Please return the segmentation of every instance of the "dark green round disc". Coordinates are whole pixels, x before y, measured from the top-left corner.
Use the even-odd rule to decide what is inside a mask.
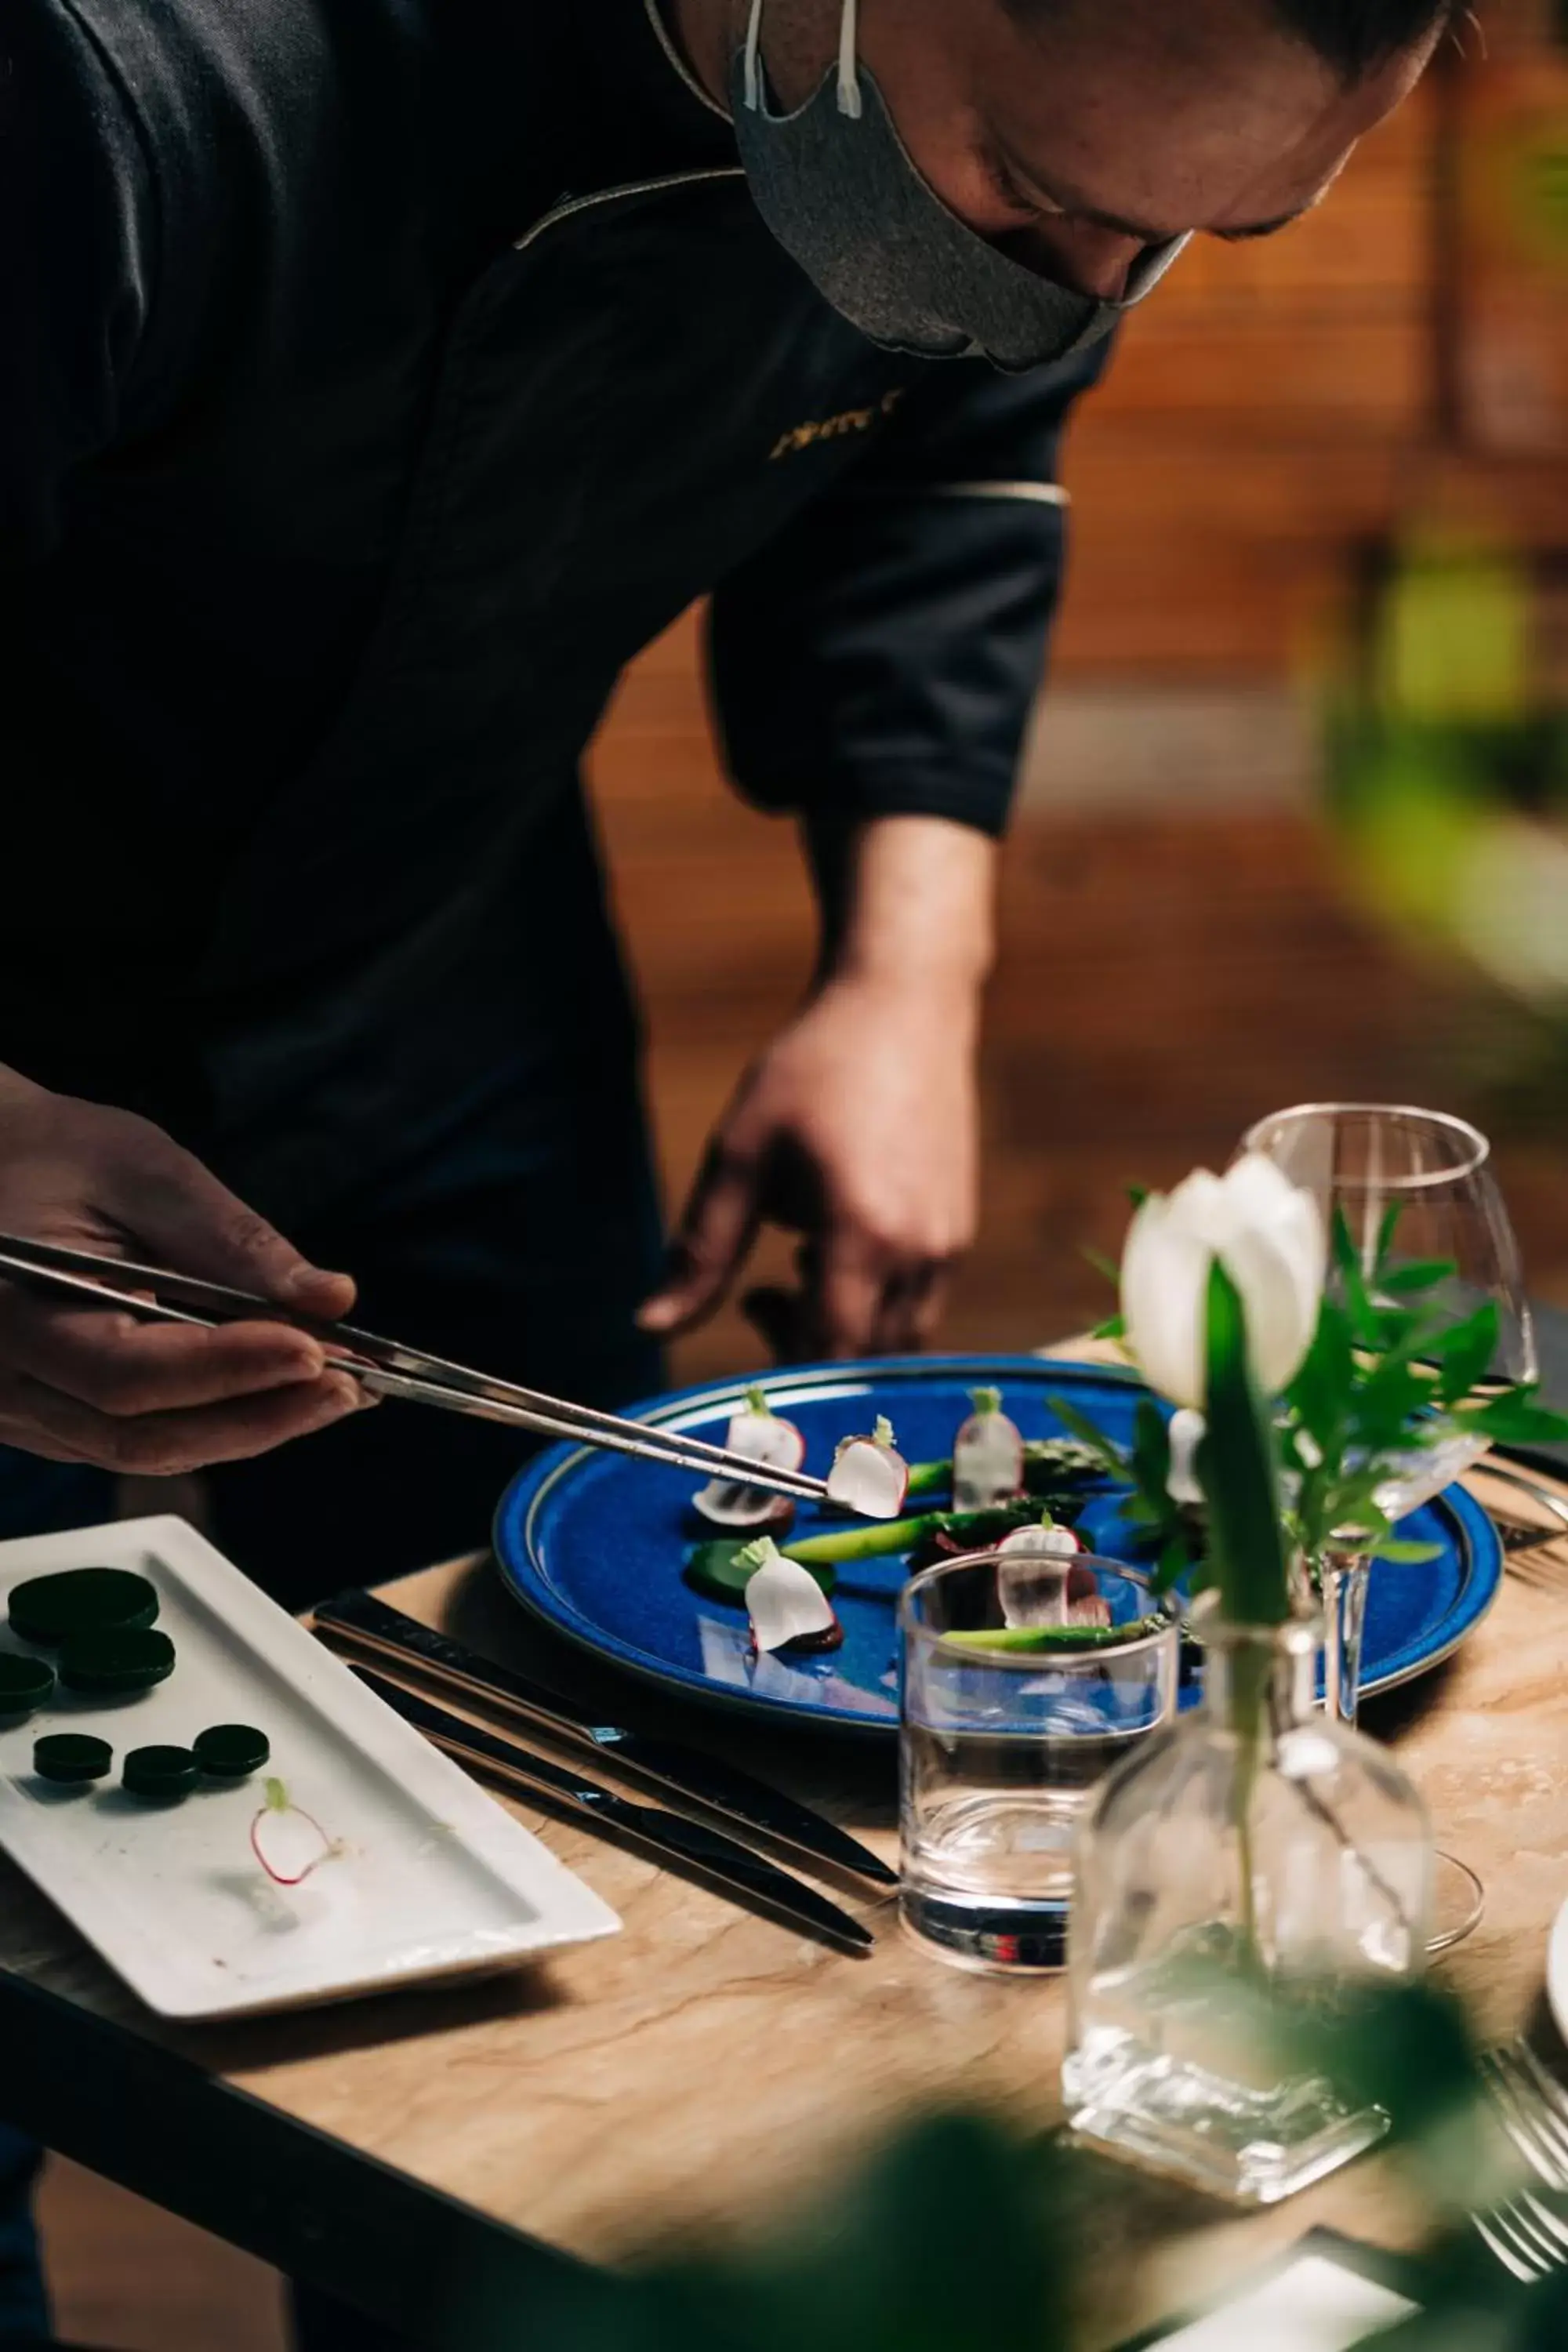
[[[172,1745],[149,1745],[128,1752],[122,1767],[122,1785],[128,1792],[141,1797],[170,1799],[184,1796],[196,1785],[201,1771],[192,1749]]]
[[[53,1691],[56,1678],[53,1669],[44,1661],[10,1653],[0,1653],[0,1716],[24,1714],[47,1701]]]
[[[89,1567],[29,1579],[15,1588],[9,1597],[9,1622],[23,1639],[46,1646],[57,1645],[78,1634],[116,1629],[142,1629],[153,1626],[160,1611],[158,1594],[147,1579],[132,1571],[110,1567]]]
[[[194,1753],[202,1770],[209,1776],[224,1779],[244,1779],[262,1768],[271,1758],[268,1736],[250,1726],[226,1723],[202,1731],[194,1742]]]
[[[129,1695],[150,1688],[168,1678],[174,1667],[174,1647],[166,1633],[148,1629],[122,1628],[74,1634],[63,1643],[59,1662],[59,1679],[66,1687],[82,1694],[109,1696]]]
[[[34,1769],[40,1778],[64,1784],[86,1783],[106,1777],[112,1764],[112,1749],[107,1741],[92,1736],[78,1734],[55,1734],[37,1738],[34,1749]]]

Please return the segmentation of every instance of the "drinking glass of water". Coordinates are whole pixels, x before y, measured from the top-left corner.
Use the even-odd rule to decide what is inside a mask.
[[[901,1915],[907,1932],[943,1959],[973,1969],[1011,1975],[1063,1967],[1075,1829],[1088,1794],[1102,1775],[1173,1717],[1178,1681],[1178,1619],[1139,1570],[1108,1559],[989,1550],[943,1562],[914,1577],[900,1600]]]
[[[1520,1251],[1485,1136],[1465,1120],[1414,1106],[1332,1103],[1300,1106],[1270,1114],[1247,1132],[1240,1150],[1271,1158],[1295,1183],[1315,1195],[1326,1219],[1342,1223],[1370,1294],[1407,1299],[1410,1280],[1419,1280],[1422,1308],[1436,1326],[1468,1324],[1483,1307],[1495,1310],[1497,1340],[1489,1363],[1477,1370],[1476,1388],[1533,1381],[1538,1376],[1536,1346]],[[1336,1531],[1336,1549],[1322,1563],[1327,1638],[1325,1666],[1329,1705],[1349,1725],[1356,1722],[1369,1573],[1365,1530],[1351,1526]],[[1436,1438],[1389,1455],[1373,1500],[1394,1523],[1426,1504],[1488,1451],[1488,1438],[1458,1428]],[[1471,1931],[1482,1914],[1481,1883],[1468,1865],[1439,1853],[1430,1951],[1444,1950]],[[1419,1279],[1426,1270],[1446,1268],[1435,1284]]]

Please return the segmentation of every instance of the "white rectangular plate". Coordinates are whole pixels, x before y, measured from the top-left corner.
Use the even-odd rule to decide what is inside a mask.
[[[555,1947],[615,1933],[617,1916],[444,1755],[431,1748],[185,1521],[163,1516],[0,1545],[0,1620],[12,1587],[33,1575],[98,1563],[132,1569],[150,1578],[161,1596],[159,1624],[175,1643],[176,1669],[165,1683],[134,1699],[107,1704],[62,1693],[26,1722],[0,1730],[0,1844],[153,2011],[174,2019],[217,2018],[381,1991],[460,1973],[495,1970]],[[243,1722],[267,1733],[273,1755],[265,1774],[237,1785],[205,1781],[179,1805],[148,1805],[121,1790],[119,1771],[126,1751],[149,1743],[189,1746],[205,1727]],[[269,1774],[319,1822],[334,1850],[298,1888],[277,1886],[259,1864],[249,1840]],[[89,1790],[56,1790],[32,1774],[34,1739],[55,1729],[98,1733],[116,1752],[111,1776]],[[0,1623],[0,1647],[26,1648]]]

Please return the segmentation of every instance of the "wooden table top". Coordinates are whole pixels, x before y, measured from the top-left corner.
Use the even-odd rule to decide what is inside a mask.
[[[20,1875],[0,1864],[0,1966],[184,2055],[279,2112],[551,2246],[610,2263],[689,2231],[750,2231],[820,2183],[905,2107],[934,2100],[994,2102],[1038,2126],[1057,2120],[1066,2008],[1060,1981],[1006,1982],[957,1972],[929,1958],[900,1937],[890,1903],[834,1886],[879,1932],[871,1959],[841,1958],[658,1867],[519,1803],[519,1815],[623,1916],[625,1933],[495,1981],[222,2027],[174,2032],[150,2019]],[[1568,1541],[1559,1586],[1510,1575],[1492,1613],[1451,1664],[1372,1711],[1426,1795],[1440,1843],[1480,1871],[1488,1890],[1482,1927],[1444,1966],[1490,2038],[1515,2031],[1538,2003],[1548,1929],[1568,1890],[1568,1711],[1562,1696],[1568,1644]],[[1319,2221],[1396,2246],[1409,2234],[1395,2189],[1374,2158],[1268,2215],[1237,2219],[1173,2187],[1107,2168],[1106,2250],[1141,2257],[1100,2265],[1116,2294],[1101,2316],[1107,2340],[1258,2259]],[[437,1568],[392,1588],[397,1605],[545,1678],[603,1693],[607,1711],[657,1727],[669,1713],[583,1662],[515,1608],[483,1559]],[[896,1846],[892,1758],[834,1741],[781,1740],[768,1728],[685,1713],[681,1728],[832,1813],[891,1857]]]

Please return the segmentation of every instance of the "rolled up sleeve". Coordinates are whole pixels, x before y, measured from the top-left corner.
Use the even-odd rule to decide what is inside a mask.
[[[758,804],[837,824],[893,814],[938,814],[998,835],[1006,824],[1024,735],[1042,674],[1063,573],[1067,499],[1058,482],[1059,441],[1074,401],[1103,371],[1107,348],[1028,376],[1002,376],[978,362],[934,366],[900,405],[874,452],[718,588],[710,607],[710,656],[723,748],[737,786]]]

